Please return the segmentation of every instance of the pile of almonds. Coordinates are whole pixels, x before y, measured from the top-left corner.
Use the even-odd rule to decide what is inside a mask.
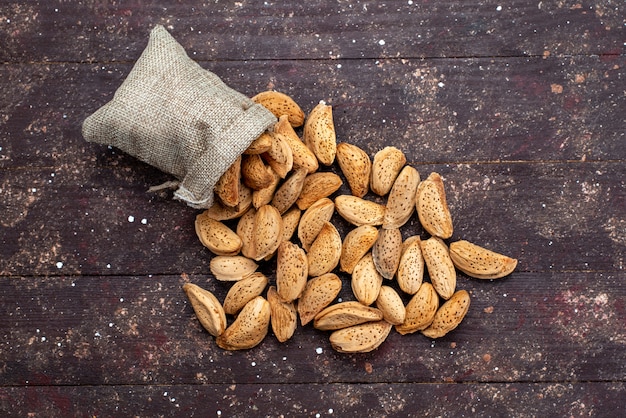
[[[337,144],[331,106],[321,101],[307,117],[294,100],[281,92],[265,91],[252,98],[276,115],[278,121],[272,129],[258,138],[221,178],[216,187],[216,204],[196,217],[195,226],[200,242],[215,254],[209,267],[217,280],[234,282],[222,304],[211,292],[188,282],[183,287],[201,324],[216,340],[219,347],[229,350],[250,349],[266,337],[270,326],[280,343],[290,339],[296,330],[299,316],[302,327],[311,322],[319,330],[331,331],[330,344],[339,352],[367,352],[375,349],[386,339],[393,326],[400,335],[419,332],[429,338],[439,338],[457,327],[467,313],[470,303],[469,293],[456,287],[456,270],[479,279],[496,279],[507,275],[515,269],[518,261],[463,240],[445,244],[454,231],[441,176],[433,172],[422,182],[416,169],[408,165],[404,153],[395,147],[386,147],[374,154],[373,161],[361,148],[344,142]],[[415,212],[429,237],[422,240],[418,234],[403,240],[401,229]],[[336,268],[351,276],[351,287],[355,300],[334,303],[344,284],[335,272]],[[318,171],[320,165],[331,166],[335,160],[352,193],[329,199],[344,183],[336,173]],[[259,264],[276,258],[275,284],[270,285],[268,278],[257,270]],[[354,227],[343,238],[330,220],[335,211]],[[406,306],[397,290],[383,282],[394,279],[400,291],[411,297]],[[384,205],[364,198],[370,192],[387,199]],[[237,219],[236,231],[229,227],[224,221]],[[303,140],[294,130],[303,125]],[[227,315],[236,318],[228,326]],[[431,282],[423,280],[426,270]]]

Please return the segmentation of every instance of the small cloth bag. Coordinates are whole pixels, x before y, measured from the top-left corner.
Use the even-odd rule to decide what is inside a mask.
[[[84,138],[88,141],[114,146],[131,155],[174,176],[180,182],[174,196],[195,208],[209,208],[213,202],[214,186],[220,177],[253,140],[257,138],[276,122],[276,117],[262,106],[254,103],[249,98],[227,86],[218,76],[206,70],[189,58],[181,45],[161,26],[156,26],[151,32],[148,45],[123,83],[115,93],[113,99],[84,120],[82,130]]]

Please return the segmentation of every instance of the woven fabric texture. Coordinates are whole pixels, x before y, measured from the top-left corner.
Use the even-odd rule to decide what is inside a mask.
[[[148,45],[121,86],[116,91],[112,100],[85,119],[82,130],[84,138],[89,141],[113,146],[165,172],[172,174],[180,182],[173,196],[196,208],[207,208],[213,204],[214,187],[219,178],[251,142],[276,122],[274,115],[242,94],[229,87],[215,74],[204,69],[188,57],[183,47],[161,26],[157,26],[151,31]]]

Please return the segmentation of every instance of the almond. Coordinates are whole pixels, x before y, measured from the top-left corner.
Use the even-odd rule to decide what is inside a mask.
[[[258,209],[255,216],[253,233],[254,241],[254,245],[256,256],[254,259],[258,261],[272,254],[276,251],[282,240],[283,227],[283,223],[281,215],[277,209],[270,205],[264,205]]]
[[[276,279],[276,286],[278,294],[283,301],[288,302],[292,302],[300,296],[306,286],[308,275],[308,267],[307,256],[303,249],[297,245],[288,241],[283,241],[278,248],[277,256]]]
[[[424,273],[424,259],[422,255],[420,236],[415,235],[406,239],[402,246],[402,252],[396,274],[396,278],[399,286],[402,291],[410,295],[414,295],[422,285]]]
[[[372,164],[370,159],[366,152],[357,146],[343,142],[337,145],[336,158],[339,164],[340,168],[346,179],[351,190],[352,195],[362,198],[366,195],[369,190],[369,185],[371,174],[371,168]]]
[[[376,302],[376,306],[383,314],[383,319],[393,325],[397,325],[402,324],[405,320],[406,312],[404,304],[398,293],[390,286],[381,286]]]
[[[211,259],[210,264],[210,271],[215,277],[217,279],[221,281],[238,281],[255,272],[258,266],[253,260],[243,256],[216,256]]]
[[[425,281],[413,296],[405,308],[405,319],[403,323],[396,326],[396,331],[403,335],[422,330],[428,327],[432,322],[439,305],[439,297],[431,284]]]
[[[309,251],[312,244],[318,235],[325,223],[331,220],[335,206],[332,200],[326,198],[322,198],[309,207],[302,215],[298,228],[298,237],[304,249]]]
[[[245,305],[235,320],[222,334],[217,337],[216,342],[219,347],[228,350],[240,350],[249,349],[259,344],[267,334],[270,323],[270,307],[268,301],[261,296],[257,296]]]
[[[272,140],[270,135],[268,132],[264,132],[256,139],[250,144],[243,154],[246,155],[261,154],[270,150],[272,145]]]
[[[299,105],[288,95],[284,93],[272,90],[261,92],[251,98],[252,101],[263,106],[278,118],[284,115],[286,115],[290,124],[294,127],[302,126],[304,122],[305,114]]]
[[[289,241],[292,237],[299,225],[301,216],[301,210],[294,206],[282,215],[283,223],[283,230],[282,237],[281,241]]]
[[[256,250],[254,236],[254,229],[256,213],[256,209],[252,206],[245,214],[240,217],[237,224],[236,233],[242,241],[241,254],[246,257],[253,259],[256,259]]]
[[[308,173],[313,173],[320,167],[316,156],[299,137],[289,122],[286,115],[282,115],[274,126],[273,131],[275,134],[282,135],[283,138],[291,148],[293,157],[293,168],[302,168],[306,169]]]
[[[444,299],[449,299],[455,291],[456,285],[456,273],[455,268],[450,257],[448,248],[444,241],[436,237],[432,237],[428,239],[421,241],[421,247],[427,270],[429,274],[430,280],[437,293]]]
[[[262,158],[257,154],[252,155],[245,155],[242,157],[241,170],[241,176],[244,184],[254,190],[260,190],[269,186],[274,179],[274,176],[271,167],[265,165]]]
[[[281,214],[287,211],[297,200],[302,190],[307,173],[306,169],[299,168],[292,172],[291,174],[276,191],[273,198],[272,197],[271,205],[277,208]]]
[[[233,207],[225,206],[218,198],[215,202],[206,212],[207,216],[219,221],[235,219],[244,214],[252,205],[252,193],[251,189],[241,183],[239,186],[239,196],[237,205]]]
[[[369,252],[359,261],[355,267],[351,276],[351,285],[353,293],[359,302],[367,306],[372,304],[377,299],[383,280],[383,278],[377,270],[375,266],[371,252]]]
[[[267,295],[267,299],[270,305],[271,315],[271,326],[274,333],[279,342],[284,342],[290,339],[293,335],[297,327],[297,312],[293,302],[286,302],[280,299],[275,287],[271,286],[268,290]]]
[[[308,274],[312,277],[316,277],[332,271],[338,265],[341,254],[341,250],[342,244],[341,237],[333,224],[329,222],[325,222],[315,240],[312,244],[307,255],[308,261]]]
[[[221,222],[210,217],[208,211],[205,211],[195,217],[195,227],[196,233],[202,244],[212,252],[217,255],[234,255],[238,254],[242,246],[242,242],[238,235],[231,229]]]
[[[307,146],[315,155],[320,163],[329,166],[333,163],[336,155],[336,134],[333,120],[332,107],[320,101],[311,111],[304,125],[304,129],[303,134],[304,138],[304,142]]]
[[[469,308],[470,302],[470,298],[469,293],[465,290],[459,290],[452,295],[449,300],[444,303],[437,311],[431,324],[426,329],[422,330],[422,334],[429,338],[438,338],[442,337],[457,327],[465,316]]]
[[[255,297],[261,295],[268,283],[267,277],[263,274],[259,272],[255,272],[238,281],[237,281],[229,290],[224,300],[223,307],[226,314],[235,315],[251,300]]]
[[[378,237],[372,248],[372,254],[374,263],[379,273],[385,278],[391,280],[394,276],[398,267],[402,251],[402,235],[399,229],[395,228],[396,229],[379,229]]]
[[[220,177],[217,182],[214,189],[215,193],[224,205],[230,207],[236,207],[239,201],[239,190],[241,179],[241,163],[242,159],[240,155]]]
[[[216,297],[211,292],[191,283],[185,283],[182,288],[186,294],[199,321],[204,328],[212,335],[216,337],[223,333],[227,325],[224,309]]]
[[[340,260],[340,270],[352,275],[355,266],[371,249],[378,237],[378,230],[376,227],[369,225],[362,225],[351,230],[345,237],[342,244],[342,252]]]
[[[338,213],[347,221],[356,226],[367,225],[374,225],[372,226],[382,225],[386,206],[351,195],[340,195],[335,198],[335,206]]]
[[[330,343],[335,350],[342,353],[365,353],[373,351],[381,345],[387,337],[393,326],[385,321],[379,321],[377,322],[371,322],[335,331],[330,335]]]
[[[301,210],[305,210],[318,200],[329,196],[339,189],[343,183],[339,176],[331,172],[319,172],[310,174],[305,178],[301,193],[296,202],[296,203]]]
[[[432,172],[427,179],[421,182],[418,187],[416,201],[416,208],[420,222],[425,230],[432,235],[444,239],[450,238],[453,233],[453,226],[450,212],[448,207],[442,178],[438,173]]]
[[[283,135],[277,134],[271,132],[270,134],[272,142],[271,148],[266,152],[261,155],[269,165],[281,178],[285,178],[287,175],[293,168],[293,153],[291,148]]]
[[[266,187],[258,190],[254,190],[251,195],[251,202],[254,207],[258,209],[260,207],[267,204],[270,204],[274,196],[274,194],[280,182],[281,178],[271,167],[267,167],[268,171],[272,176],[272,180],[270,184]]]
[[[406,163],[406,157],[402,151],[395,147],[391,146],[384,148],[376,153],[373,160],[372,165],[370,183],[370,189],[375,193],[381,196],[388,194],[396,178]]]
[[[383,316],[382,312],[376,308],[367,306],[355,301],[350,301],[346,302],[341,302],[327,307],[317,314],[314,319],[314,328],[324,331],[336,330],[368,322],[377,321],[381,320]]]
[[[342,286],[342,281],[335,273],[327,273],[320,276],[310,279],[307,283],[298,301],[297,308],[302,325],[305,325],[315,318],[315,316],[325,308],[336,298],[340,291]]]
[[[494,279],[501,278],[510,274],[517,266],[517,260],[482,247],[464,240],[451,243],[449,248],[452,261],[456,268],[471,277],[482,279]]]
[[[405,166],[399,174],[394,182],[388,197],[382,228],[388,229],[395,228],[399,228],[405,224],[411,216],[415,208],[415,201],[417,189],[420,182],[420,177],[418,171],[414,168],[410,166]]]

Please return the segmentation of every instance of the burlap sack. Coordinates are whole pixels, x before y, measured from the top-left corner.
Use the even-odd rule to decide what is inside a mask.
[[[204,69],[188,57],[182,46],[161,26],[157,26],[152,31],[146,48],[123,83],[115,93],[113,99],[84,120],[82,132],[87,141],[111,145],[176,177],[180,182],[174,196],[195,208],[209,208],[213,201],[213,190],[217,180],[254,139],[276,122],[276,118],[263,107],[252,102],[249,98],[227,86],[218,76]]]

